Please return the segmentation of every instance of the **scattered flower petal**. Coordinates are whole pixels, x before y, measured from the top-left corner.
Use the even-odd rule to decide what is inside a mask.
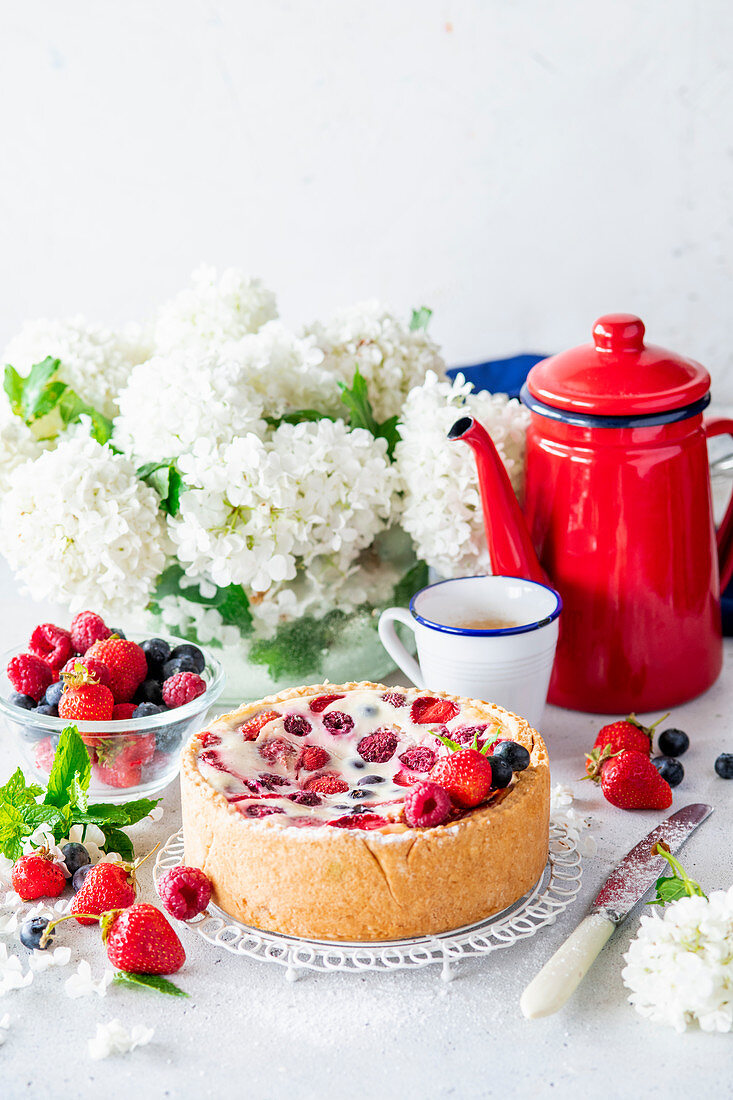
[[[95,1037],[88,1042],[88,1051],[91,1058],[98,1061],[113,1054],[120,1054],[125,1053],[150,1042],[154,1034],[154,1029],[139,1025],[135,1025],[129,1032],[119,1019],[114,1019],[105,1024],[98,1024]]]
[[[65,989],[68,996],[73,999],[95,994],[101,997],[105,996],[109,985],[113,979],[115,973],[111,970],[106,970],[98,981],[93,981],[91,973],[91,967],[88,961],[82,960],[78,965],[76,973],[71,975],[65,982]]]

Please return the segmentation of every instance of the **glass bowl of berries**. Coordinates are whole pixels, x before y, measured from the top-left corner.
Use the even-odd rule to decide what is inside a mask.
[[[203,725],[206,713],[223,692],[224,674],[219,661],[207,649],[175,637],[125,636],[121,630],[108,628],[99,615],[84,611],[75,617],[69,630],[46,623],[36,628],[26,646],[8,651],[1,659],[3,672],[0,678],[0,712],[9,731],[14,735],[23,770],[46,783],[62,729],[75,724],[87,748],[91,761],[90,800],[116,802],[157,794],[178,775],[181,747],[189,734]]]

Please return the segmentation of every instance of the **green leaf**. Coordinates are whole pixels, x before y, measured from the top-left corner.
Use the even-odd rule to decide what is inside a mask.
[[[464,746],[444,735],[439,734],[434,730],[428,731],[434,735],[438,740],[452,752],[461,750]]]
[[[113,984],[148,988],[166,994],[179,997],[188,997],[189,995],[169,980],[159,975],[140,974],[122,971],[117,971],[113,980]]]
[[[24,385],[25,381],[21,375],[10,365],[6,365],[4,372],[4,389],[7,396],[13,413],[19,416],[21,415],[21,404]]]
[[[420,560],[409,569],[395,586],[393,592],[393,603],[402,606],[408,605],[412,596],[429,584],[429,570],[427,564]]]
[[[53,829],[56,825],[62,824],[66,825],[69,820],[69,815],[63,809],[49,804],[42,803],[25,806],[21,809],[23,820],[30,826],[32,832],[38,825],[47,824]]]
[[[163,512],[171,516],[177,515],[180,507],[180,496],[191,488],[186,485],[173,459],[157,462],[151,462],[141,465],[136,471],[138,477],[154,488],[160,498],[160,507]]]
[[[130,861],[134,860],[134,848],[130,839],[127,834],[120,830],[115,828],[110,828],[104,825],[99,826],[105,835],[105,842],[102,846],[106,852],[118,852],[123,859]]]
[[[370,432],[375,438],[384,438],[387,442],[387,454],[391,459],[396,443],[401,439],[397,427],[399,416],[393,416],[381,424],[375,420],[370,400],[369,400],[367,383],[357,368],[355,372],[351,388],[346,387],[344,383],[338,382],[341,390],[341,400],[349,410],[349,423],[352,428],[363,428]]]
[[[185,575],[183,569],[178,565],[172,565],[165,570],[159,578],[153,597],[152,608],[156,608],[160,600],[170,595],[175,595],[193,603],[215,609],[219,612],[225,624],[236,626],[244,636],[252,631],[253,620],[249,607],[249,600],[242,586],[238,585],[216,588],[212,596],[202,594],[198,585],[182,587],[180,582]]]
[[[1,803],[0,808],[0,850],[8,858],[15,860],[22,854],[22,839],[33,831],[24,821],[21,811],[16,807],[8,803]]]
[[[290,412],[278,417],[265,417],[264,419],[269,426],[276,428],[284,423],[293,424],[297,424],[303,422],[315,422],[323,419],[334,420],[333,416],[311,409],[304,409]]]
[[[340,611],[333,611],[320,620],[307,616],[280,625],[272,638],[256,640],[251,646],[248,659],[252,663],[265,665],[273,679],[286,677],[306,677],[320,673],[325,653],[333,640],[336,631],[343,621],[344,613]]]
[[[411,331],[426,331],[433,311],[427,307],[423,306],[418,309],[413,309],[409,327]]]
[[[103,445],[108,442],[112,435],[113,427],[113,422],[91,406],[86,403],[71,389],[67,386],[60,396],[57,408],[61,416],[64,426],[78,422],[82,416],[87,415],[91,421],[90,435],[98,442]]]
[[[120,808],[124,810],[127,816],[127,826],[134,824],[145,818],[158,804],[162,800],[158,799],[153,800],[149,799],[141,799],[123,803]]]
[[[689,877],[683,866],[671,853],[668,846],[661,840],[653,847],[653,853],[662,856],[669,864],[673,872],[671,876],[663,876],[658,879],[656,885],[656,898],[647,904],[662,905],[685,896],[696,896],[707,897],[698,883]]]
[[[253,618],[250,610],[248,598],[243,588],[239,585],[231,585],[226,588],[218,590],[224,594],[221,602],[217,604],[216,608],[225,624],[238,627],[241,633],[245,634],[251,631],[253,623]]]
[[[24,381],[20,404],[22,417],[27,423],[50,411],[45,394],[48,384],[61,366],[61,360],[48,356],[43,361],[33,365],[27,377]],[[55,392],[59,395],[57,386]]]
[[[7,802],[17,807],[34,803],[36,796],[42,793],[43,788],[35,784],[28,785],[21,769],[17,768],[3,787],[0,787],[0,803]]]
[[[69,803],[73,806],[79,805],[80,810],[86,810],[86,793],[90,782],[91,768],[88,751],[78,732],[77,727],[72,725],[63,730],[55,752],[53,764],[49,777],[44,803],[64,808]]]

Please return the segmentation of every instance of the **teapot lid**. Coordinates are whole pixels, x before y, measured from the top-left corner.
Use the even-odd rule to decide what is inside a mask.
[[[645,327],[641,319],[631,314],[616,313],[600,316],[593,328],[593,343],[579,346],[545,359],[534,366],[527,377],[526,389],[532,397],[546,405],[571,412],[600,416],[640,416],[683,408],[703,398],[709,390],[711,376],[700,364],[659,347],[644,343]]]

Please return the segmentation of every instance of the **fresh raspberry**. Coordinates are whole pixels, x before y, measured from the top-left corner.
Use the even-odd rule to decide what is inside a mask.
[[[421,773],[425,773],[429,772],[435,763],[437,756],[434,751],[426,747],[414,747],[407,750],[402,754],[398,758],[405,767],[414,772]]]
[[[364,737],[358,742],[357,750],[361,758],[369,762],[383,763],[389,760],[394,755],[398,741],[397,737],[393,732],[386,729],[379,729]]]
[[[349,789],[349,785],[335,773],[330,773],[317,776],[313,776],[306,780],[304,786],[306,790],[328,795],[331,794],[343,793]]]
[[[211,882],[200,868],[184,866],[178,866],[170,869],[162,876],[157,885],[158,893],[164,908],[170,915],[179,920],[189,920],[206,910],[211,898]]]
[[[135,881],[129,864],[118,864],[107,861],[102,861],[95,865],[85,879],[82,887],[75,896],[68,912],[75,914],[99,915],[108,910],[126,908],[134,903],[136,892]],[[78,923],[85,925],[95,924],[94,920],[77,916]]]
[[[460,709],[458,704],[448,699],[441,699],[429,696],[419,697],[413,702],[410,713],[412,722],[416,724],[432,724],[445,723],[458,714]]]
[[[329,753],[323,748],[319,746],[304,746],[301,751],[296,762],[296,770],[315,771],[324,767],[329,763],[331,758]]]
[[[113,635],[108,638],[94,642],[86,654],[99,660],[106,665],[110,673],[110,686],[117,703],[131,701],[138,687],[147,678],[147,661],[144,651],[137,643],[118,636]]]
[[[14,689],[21,694],[30,696],[37,702],[41,699],[46,689],[54,680],[54,673],[49,664],[39,656],[29,653],[25,653],[14,657],[9,661],[6,671],[9,680]]]
[[[179,672],[164,682],[162,689],[163,702],[170,708],[178,707],[190,702],[206,692],[206,683],[198,674],[191,672]]]
[[[414,778],[400,769],[392,778],[392,782],[396,785],[404,787],[411,787],[414,783]]]
[[[272,738],[258,745],[259,752],[260,756],[271,764],[280,761],[287,767],[291,760],[295,757],[297,750],[295,745],[291,742],[283,738]]]
[[[111,632],[100,616],[91,611],[81,611],[72,620],[70,630],[71,641],[77,653],[84,654],[96,641],[108,638]]]
[[[360,830],[370,830],[379,828],[389,823],[387,819],[379,815],[370,813],[361,813],[363,814],[346,815],[326,823],[330,826],[338,828]]]
[[[229,769],[219,756],[214,748],[203,749],[198,758],[200,763],[203,763],[217,770],[226,772]]]
[[[382,699],[393,707],[398,709],[404,707],[407,702],[406,696],[404,694],[397,692],[387,692],[382,695]]]
[[[299,791],[289,795],[288,798],[295,803],[298,804],[310,806],[321,805],[321,798],[313,791]]]
[[[445,789],[455,803],[463,807],[474,807],[485,799],[492,787],[493,779],[491,762],[480,752],[471,748],[462,748],[439,759],[430,772],[430,779]]]
[[[29,652],[45,660],[54,669],[58,671],[73,654],[74,650],[70,632],[51,623],[45,623],[36,627],[31,636],[28,648]]]
[[[345,697],[343,694],[333,694],[320,696],[311,701],[309,705],[310,709],[313,713],[322,713],[327,706],[336,701]]]
[[[103,722],[111,720],[115,701],[110,688],[97,682],[89,671],[83,670],[78,673],[64,673],[64,690],[59,701],[58,708],[59,717],[74,721],[96,721]]]
[[[417,784],[409,791],[405,798],[404,807],[405,819],[412,828],[430,828],[443,823],[448,817],[451,810],[451,800],[445,789],[433,782],[425,781]]]
[[[258,777],[259,781],[264,788],[271,791],[275,787],[287,785],[291,782],[287,777],[282,776],[272,773],[261,773]]]
[[[93,657],[82,655],[73,657],[68,661],[61,670],[62,677],[65,673],[73,673],[79,671],[78,667],[86,670],[94,676],[98,682],[106,686],[110,686],[110,672],[106,665]]]
[[[304,716],[291,714],[286,716],[284,720],[284,727],[286,731],[293,736],[301,737],[307,735],[312,729],[312,725]]]
[[[136,708],[136,704],[132,703],[122,703],[113,705],[112,720],[126,720],[131,719]]]
[[[36,745],[34,755],[36,765],[40,770],[46,774],[50,773],[53,764],[55,753],[55,748],[50,737],[46,737]]]
[[[45,850],[41,849],[17,860],[12,869],[11,878],[13,888],[24,901],[34,900],[41,897],[58,897],[64,888],[66,880],[60,865],[54,862]]]
[[[284,813],[284,809],[277,807],[273,807],[261,804],[255,804],[244,807],[244,815],[251,818],[262,818],[271,815]]]
[[[256,740],[260,732],[266,724],[281,717],[276,711],[264,711],[245,722],[239,729],[244,741],[252,741]]]
[[[451,739],[462,745],[472,745],[475,736],[478,740],[478,747],[481,748],[485,740],[484,736],[486,732],[487,727],[485,724],[476,726],[464,727],[454,731],[451,731],[449,735]]]
[[[323,715],[323,724],[333,736],[347,734],[353,729],[354,723],[354,719],[349,715],[345,713],[336,711],[332,711]]]

